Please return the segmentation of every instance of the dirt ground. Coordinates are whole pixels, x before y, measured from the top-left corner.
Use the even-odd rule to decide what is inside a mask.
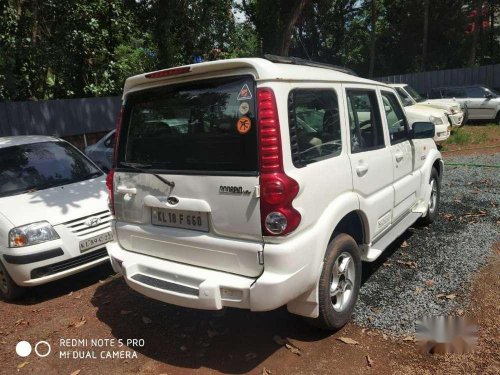
[[[327,374],[338,369],[347,374],[413,374],[417,371],[421,374],[500,374],[499,314],[498,293],[500,285],[500,245],[496,244],[493,256],[474,281],[465,315],[474,319],[480,328],[478,346],[475,352],[465,355],[421,355],[416,344],[406,338],[396,339],[376,331],[363,329],[351,323],[337,333],[330,335],[312,330],[302,319],[288,314],[284,309],[267,313],[254,313],[229,309],[222,313],[189,310],[166,305],[146,298],[130,290],[121,279],[112,276],[112,271],[106,266],[77,275],[63,282],[36,288],[31,298],[17,305],[2,304],[0,308],[0,373],[69,374],[135,374],[247,373],[258,374]],[[142,338],[146,341],[143,347],[127,348],[78,346],[70,349],[80,351],[93,351],[98,358],[103,353],[120,350],[136,350],[137,358],[123,359],[60,359],[60,353],[68,349],[60,344],[61,339]],[[20,339],[33,343],[44,340],[51,344],[53,352],[45,359],[32,355],[25,360],[15,354],[14,347]],[[287,349],[277,337],[289,340],[292,350]],[[339,338],[354,339],[358,344],[345,344]],[[293,348],[298,348],[300,353],[295,354]]]
[[[462,314],[474,320],[479,328],[477,349],[471,354],[438,355],[421,354],[412,337],[397,338],[376,330],[363,328],[351,323],[333,335],[314,330],[299,317],[288,314],[284,308],[269,313],[254,313],[235,309],[213,312],[186,309],[168,305],[147,298],[131,290],[107,265],[31,290],[28,297],[14,304],[10,304],[0,301],[0,374],[181,374],[210,374],[214,373],[237,374],[327,374],[335,372],[348,374],[500,374],[500,243],[495,243],[490,260],[476,273],[470,289],[459,297]],[[23,339],[33,345],[44,340],[51,346],[50,354],[42,358],[33,353],[25,359],[15,353],[16,344]],[[72,358],[73,353],[97,358]],[[45,354],[46,344],[40,344],[40,353]],[[144,342],[126,342],[142,338]],[[122,339],[125,345],[121,346],[117,339]],[[120,358],[105,358],[114,355]]]

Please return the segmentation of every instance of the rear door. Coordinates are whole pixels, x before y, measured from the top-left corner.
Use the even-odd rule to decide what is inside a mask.
[[[473,116],[474,119],[494,119],[496,115],[496,104],[493,100],[486,98],[487,91],[482,87],[476,86],[466,87],[467,98],[468,102],[469,114]]]
[[[394,200],[392,158],[390,149],[386,146],[377,94],[375,87],[360,85],[349,85],[344,87],[346,91],[348,120],[350,132],[350,152],[349,157],[351,164],[354,190],[360,198],[360,209],[366,213],[369,224],[371,242],[378,235],[390,226],[392,219],[393,204]]]
[[[251,76],[234,76],[159,87],[130,94],[126,97],[115,178],[115,204],[118,240],[123,248],[156,257],[249,276],[258,276],[262,271],[262,240],[258,191],[259,180],[258,171],[257,128],[255,110],[255,84]]]

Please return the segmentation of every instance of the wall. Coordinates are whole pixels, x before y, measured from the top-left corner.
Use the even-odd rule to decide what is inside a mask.
[[[376,78],[376,80],[389,83],[407,83],[422,94],[427,94],[432,88],[444,86],[456,86],[478,84],[485,85],[494,88],[500,88],[500,63],[493,65],[488,65],[479,67],[469,68],[454,69],[397,75],[393,75],[384,77]]]
[[[116,121],[121,105],[121,97],[106,97],[104,98],[93,98],[35,101],[0,103],[0,136],[19,135],[50,135],[64,137],[109,131],[116,126]]]

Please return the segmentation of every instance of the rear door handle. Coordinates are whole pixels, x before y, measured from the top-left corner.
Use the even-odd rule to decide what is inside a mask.
[[[396,152],[395,155],[396,162],[398,162],[398,163],[402,161],[404,157],[404,154],[400,152]]]
[[[368,170],[368,166],[364,165],[360,165],[356,167],[356,172],[359,177],[360,177],[364,176],[367,172]]]
[[[124,186],[118,186],[117,188],[117,192],[122,194],[126,194],[133,195],[137,194],[137,189],[135,188],[128,188]]]

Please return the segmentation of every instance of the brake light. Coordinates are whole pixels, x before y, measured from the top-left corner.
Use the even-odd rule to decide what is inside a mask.
[[[114,216],[115,211],[114,208],[114,185],[113,181],[114,177],[114,171],[112,168],[107,175],[106,178],[106,185],[109,192],[109,198],[108,205],[111,212]]]
[[[273,236],[284,235],[296,229],[301,220],[301,214],[293,208],[292,202],[299,192],[299,185],[295,180],[285,174],[283,164],[279,117],[274,92],[269,88],[258,88],[257,93],[257,103],[259,138],[260,174],[261,197],[260,201],[261,215],[261,225],[263,234]]]
[[[191,67],[187,66],[189,67],[182,67],[167,69],[151,73],[145,75],[145,78],[150,79],[160,78],[177,75],[187,73],[191,71]]]

